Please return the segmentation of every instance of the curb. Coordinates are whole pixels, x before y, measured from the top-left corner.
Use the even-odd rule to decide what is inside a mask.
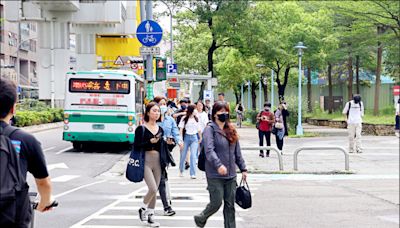
[[[57,122],[53,123],[49,123],[47,124],[35,125],[31,126],[23,127],[21,129],[29,133],[35,133],[39,132],[53,129],[60,128],[63,126],[63,122]]]

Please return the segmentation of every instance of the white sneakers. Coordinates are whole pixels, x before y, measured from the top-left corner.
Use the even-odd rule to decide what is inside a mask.
[[[192,174],[191,179],[196,179],[196,177],[197,176],[193,175]]]

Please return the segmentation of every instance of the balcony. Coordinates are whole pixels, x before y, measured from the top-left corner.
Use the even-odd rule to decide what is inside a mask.
[[[34,0],[33,3],[40,5],[41,8],[50,11],[56,11],[71,12],[75,12],[79,10],[80,9],[80,5],[79,1],[75,0],[70,0],[54,1],[50,1]]]

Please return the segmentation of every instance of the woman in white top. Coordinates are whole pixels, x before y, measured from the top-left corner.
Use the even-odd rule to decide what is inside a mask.
[[[205,108],[204,104],[199,100],[196,104],[197,111],[197,115],[199,122],[201,130],[201,134],[207,125],[209,121],[207,112],[205,112],[204,108]]]
[[[196,169],[197,155],[199,143],[197,142],[201,141],[201,130],[199,120],[195,113],[196,105],[188,105],[187,110],[185,117],[182,118],[179,124],[179,128],[181,129],[181,134],[184,140],[184,148],[181,154],[180,161],[180,167],[179,165],[180,173],[181,178],[183,175],[185,159],[190,146],[190,175],[192,179],[196,179]]]

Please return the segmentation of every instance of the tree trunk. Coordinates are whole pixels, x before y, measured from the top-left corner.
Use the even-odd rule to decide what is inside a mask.
[[[280,102],[284,100],[285,89],[288,81],[288,78],[290,70],[290,66],[287,66],[285,70],[284,77],[284,82],[282,85],[279,77],[279,72],[275,72],[277,73],[276,77],[277,77],[276,81],[278,85],[278,90],[279,100]]]
[[[235,89],[234,93],[236,101],[236,106],[241,100],[241,92],[236,90]]]
[[[359,94],[360,94],[360,87],[359,72],[359,62],[360,58],[358,54],[356,57],[356,93]]]
[[[264,94],[264,103],[268,101],[268,83],[264,83],[264,79],[265,79],[263,76],[262,80],[263,84],[262,82],[262,86]]]
[[[256,110],[256,100],[257,98],[256,93],[257,87],[257,83],[253,82],[251,82],[251,89],[252,105],[252,109],[255,110]]]
[[[208,62],[208,72],[211,72],[212,77],[215,77],[213,69],[213,55],[215,51],[218,48],[216,38],[214,33],[212,32],[212,43],[208,50],[207,60]],[[203,81],[201,85],[201,89],[199,92],[199,99],[203,99],[203,91],[205,88],[205,84]],[[211,31],[214,31],[212,30],[213,22],[212,16],[208,21],[208,26]]]
[[[351,100],[353,96],[353,62],[351,50],[350,49],[349,53],[347,66],[348,68],[348,100]],[[349,45],[351,49],[351,44],[349,44]]]
[[[382,57],[383,47],[381,42],[379,41],[378,40],[377,59],[376,78],[375,88],[374,107],[374,113],[373,111],[374,116],[380,115],[379,114],[379,101],[381,82],[381,77],[382,61]],[[378,26],[377,29],[378,35],[383,33],[385,30],[382,26]]]
[[[330,115],[333,111],[333,94],[332,77],[332,64],[330,63],[328,63],[328,84],[329,96],[328,101],[329,113]]]
[[[307,102],[308,112],[312,112],[313,108],[312,110],[312,95],[311,78],[311,67],[308,67],[307,70]]]

